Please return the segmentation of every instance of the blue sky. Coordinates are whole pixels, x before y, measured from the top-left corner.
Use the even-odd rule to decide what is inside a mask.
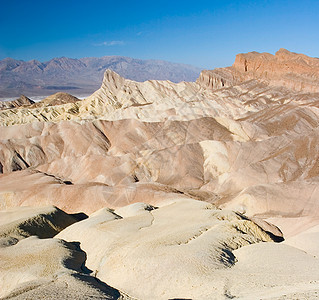
[[[0,0],[0,59],[7,57],[25,60],[35,59],[43,61],[62,56],[76,58],[96,56],[120,55],[144,59],[159,59],[190,64],[204,68],[210,68],[228,66],[232,64],[237,53],[253,51],[274,53],[280,48],[286,48],[291,51],[304,53],[310,56],[319,57],[319,1],[308,0],[298,1],[272,0],[266,1],[190,1],[186,0],[182,1],[127,1],[75,0],[36,1]]]

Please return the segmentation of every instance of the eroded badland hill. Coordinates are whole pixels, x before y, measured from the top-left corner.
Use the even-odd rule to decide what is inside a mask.
[[[2,285],[0,296],[4,299],[66,299],[170,299],[174,298],[197,299],[315,299],[319,292],[319,77],[319,59],[281,49],[275,55],[255,52],[237,55],[232,67],[202,71],[196,82],[147,81],[138,82],[123,78],[112,70],[106,70],[101,88],[83,101],[64,93],[57,93],[36,104],[24,98],[0,107],[0,281]]]

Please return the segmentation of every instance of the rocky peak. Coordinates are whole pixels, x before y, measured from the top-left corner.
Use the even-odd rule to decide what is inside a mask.
[[[73,71],[81,70],[84,68],[86,68],[86,65],[78,59],[74,59],[65,57],[60,57],[62,58],[54,58],[49,61],[45,63],[45,68],[46,70],[51,72],[59,70],[64,70],[72,72]]]
[[[11,58],[6,58],[0,61],[0,71],[10,71],[14,69],[19,66],[22,62]]]
[[[59,92],[47,97],[41,101],[37,103],[34,104],[33,107],[43,107],[60,105],[70,103],[74,103],[78,101],[79,101],[79,99],[67,93]]]
[[[0,104],[0,110],[3,109],[8,109],[22,107],[30,106],[30,105],[34,104],[34,101],[33,101],[27,97],[23,95],[21,95],[18,99],[11,101],[1,101]]]

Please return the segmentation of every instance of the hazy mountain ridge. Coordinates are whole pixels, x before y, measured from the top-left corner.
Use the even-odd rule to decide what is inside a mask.
[[[0,97],[14,97],[24,93],[28,96],[45,95],[51,94],[55,91],[61,91],[70,92],[74,94],[88,94],[92,93],[99,88],[105,69],[111,69],[126,78],[137,81],[144,81],[153,79],[160,80],[169,80],[173,82],[188,81],[195,81],[200,72],[199,68],[187,65],[158,60],[144,60],[118,56],[106,56],[101,58],[87,57],[88,58],[75,59],[64,57],[58,58],[54,58],[46,62],[42,62],[35,60],[28,61],[16,60],[11,58],[7,58],[0,61]]]

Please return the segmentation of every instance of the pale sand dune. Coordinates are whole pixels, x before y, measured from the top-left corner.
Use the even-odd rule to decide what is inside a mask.
[[[79,240],[82,248],[88,254],[87,267],[94,271],[96,277],[129,294],[140,299],[194,298],[198,299],[205,296],[219,298],[223,296],[223,290],[224,278],[217,279],[219,270],[225,270],[232,267],[235,263],[235,257],[231,251],[245,245],[262,241],[271,241],[270,236],[248,219],[233,212],[218,210],[211,204],[192,200],[178,200],[155,209],[146,205],[136,204],[115,210],[116,215],[112,212],[104,210],[91,216],[86,220],[70,226],[56,236],[69,241]]]
[[[92,299],[97,300],[104,300],[106,299],[113,300],[117,299],[122,300],[136,300],[112,288],[107,285],[97,281],[95,278],[88,276],[72,276],[63,274],[59,274],[58,278],[54,280],[37,280],[21,286],[8,295],[0,299],[4,299],[22,300],[29,299],[43,299],[54,300],[56,299],[63,300],[67,299],[86,300]]]
[[[262,243],[243,247],[233,252],[238,260],[232,270],[227,271],[228,278],[227,287],[229,295],[233,295],[240,299],[316,299],[319,295],[319,260],[308,254],[300,250],[293,247],[281,244]]]
[[[316,225],[295,235],[285,240],[285,244],[290,245],[294,247],[302,250],[309,254],[314,256],[319,259],[319,226],[317,225]]]
[[[233,213],[219,210],[208,204],[188,200],[168,203],[154,210],[145,211],[146,205],[136,204],[116,210],[116,214],[108,210],[103,210],[91,215],[88,219],[72,225],[61,232],[58,237],[71,241],[78,238],[88,255],[87,265],[94,271],[96,276],[140,299],[166,299],[170,298],[215,299],[237,298],[242,299],[277,299],[281,297],[296,299],[303,296],[313,298],[319,293],[319,280],[318,259],[302,251],[287,245],[271,243],[261,243],[254,245],[244,246],[261,237],[253,223],[246,223]],[[231,231],[237,227],[239,236]],[[120,218],[121,213],[128,215],[124,219]],[[100,239],[95,239],[97,232]]]
[[[0,248],[0,279],[3,283],[0,296],[4,299],[23,299],[30,298],[63,299],[67,298],[78,299],[167,299],[171,298],[202,299],[226,299],[232,297],[240,299],[276,299],[287,297],[292,299],[306,297],[313,299],[319,290],[319,282],[318,259],[291,246],[273,243],[262,243],[250,245],[262,241],[271,241],[271,237],[259,227],[245,217],[230,211],[217,210],[212,204],[190,200],[171,200],[157,208],[142,203],[138,203],[115,210],[104,208],[92,214],[86,219],[73,224],[61,231],[55,238],[41,240],[35,237],[24,238],[14,245],[8,245]],[[13,216],[17,219],[46,212],[49,208],[41,209],[22,208],[2,213],[2,226]],[[133,296],[133,298],[106,285],[103,281]],[[32,227],[43,228],[39,222]]]
[[[76,243],[70,243],[57,239],[48,239],[40,240],[35,237],[29,237],[12,246],[5,248],[0,248],[0,276],[1,288],[0,295],[1,299],[106,299],[131,299],[123,295],[118,291],[98,281],[94,278],[86,274],[86,270],[83,265],[87,255],[82,251]]]
[[[48,238],[54,236],[63,229],[79,220],[76,216],[72,216],[53,206],[49,206],[47,207],[32,208],[30,207],[20,207],[4,211],[0,211],[0,247],[11,246],[9,245],[15,244],[20,240],[27,237],[35,235],[41,238]]]
[[[86,255],[80,248],[79,243],[69,243],[60,239],[50,238],[69,225],[83,218],[80,214],[72,216],[54,207],[33,208],[29,207],[20,207],[0,212],[0,285],[0,299],[65,299],[69,298],[76,299],[130,299],[127,296],[88,275],[90,271],[85,267]]]

